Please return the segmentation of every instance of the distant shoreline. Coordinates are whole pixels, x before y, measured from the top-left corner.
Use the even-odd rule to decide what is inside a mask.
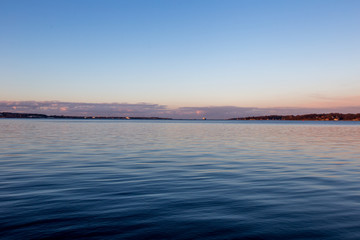
[[[329,113],[325,114],[316,114],[294,115],[276,115],[258,116],[239,118],[232,118],[228,120],[243,120],[247,121],[254,120],[283,120],[290,121],[288,120],[299,121],[360,121],[360,113],[354,114],[349,114],[351,113],[346,114],[336,113]]]
[[[154,120],[172,120],[172,118],[149,117],[116,117],[96,116],[74,116],[54,115],[50,115],[31,113],[18,113],[4,112],[0,112],[0,118],[20,118],[35,119],[33,118],[42,119],[113,119],[124,120],[133,119]]]
[[[216,119],[219,120],[231,120],[250,121],[255,120],[286,121],[360,121],[360,113],[354,114],[329,113],[323,114],[316,114],[294,115],[275,115],[257,116],[237,118],[223,119]],[[20,113],[4,112],[0,112],[0,118],[5,118],[12,119],[16,118],[27,119],[103,119],[126,120],[131,120],[129,119],[138,120],[201,120],[199,119],[176,119],[172,118],[152,117],[133,117],[129,116],[123,117],[89,116],[75,116],[53,115],[49,115],[33,113]],[[201,119],[206,121],[206,118]]]

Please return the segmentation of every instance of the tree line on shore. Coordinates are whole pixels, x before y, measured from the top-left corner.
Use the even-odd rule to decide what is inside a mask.
[[[73,116],[53,115],[38,114],[32,113],[18,113],[4,112],[0,112],[0,118],[37,118],[64,119],[155,119],[153,120],[160,119],[171,119],[169,118],[147,117],[116,117],[96,116]]]
[[[279,115],[257,116],[248,117],[236,118],[232,118],[229,120],[286,120],[317,121],[360,121],[360,113],[356,114],[352,114],[348,113],[349,114],[333,113],[326,113],[322,114],[316,114],[294,115]]]

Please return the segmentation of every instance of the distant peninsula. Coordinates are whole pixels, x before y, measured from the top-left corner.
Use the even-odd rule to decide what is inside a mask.
[[[360,121],[360,113],[356,114],[351,114],[331,113],[327,113],[325,114],[316,114],[294,115],[279,115],[257,116],[250,117],[236,118],[232,118],[228,120],[287,120],[308,121]]]
[[[96,116],[72,116],[54,115],[50,115],[31,113],[20,113],[4,112],[0,112],[0,118],[34,118],[61,119],[118,119],[120,120],[125,119],[123,120],[130,119],[134,119],[155,120],[171,120],[171,118],[148,117],[128,117],[130,116],[124,117],[116,117]]]

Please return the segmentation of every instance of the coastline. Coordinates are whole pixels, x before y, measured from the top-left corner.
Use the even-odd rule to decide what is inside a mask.
[[[208,119],[211,120],[222,120],[245,121],[265,121],[263,120],[272,121],[360,121],[360,113],[355,114],[349,113],[345,114],[339,113],[325,113],[321,114],[316,114],[294,115],[274,115],[260,116],[242,117],[226,119]],[[29,119],[35,119],[33,118],[42,119],[100,119],[125,120],[183,120],[199,120],[203,121],[207,120],[206,118],[198,119],[180,119],[157,117],[140,117],[124,116],[120,117],[110,116],[75,116],[53,115],[49,115],[34,113],[22,113],[4,112],[0,112],[0,118],[5,118],[10,119],[14,118]]]

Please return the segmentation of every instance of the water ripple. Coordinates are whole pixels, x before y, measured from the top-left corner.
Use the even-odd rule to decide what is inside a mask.
[[[360,137],[360,125],[356,123],[268,123],[260,122],[252,123],[217,121],[200,122],[188,121],[97,121],[31,120],[0,120],[0,154],[0,239],[115,239],[338,239],[360,239]]]

